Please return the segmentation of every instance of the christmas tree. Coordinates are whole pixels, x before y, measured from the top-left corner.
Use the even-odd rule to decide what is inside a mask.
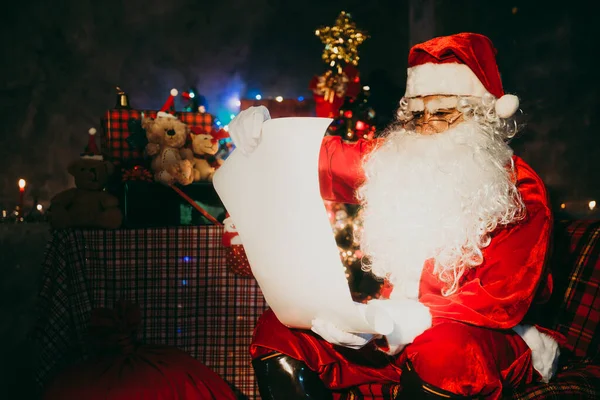
[[[359,59],[358,46],[368,38],[367,34],[357,28],[350,14],[342,11],[333,26],[320,28],[315,32],[324,44],[322,58],[327,64],[327,71],[319,76],[315,76],[310,84],[316,102],[317,116],[335,119],[328,130],[328,134],[341,136],[344,140],[353,141],[363,138],[372,139],[376,131],[375,120],[375,112],[369,105],[370,88],[362,84],[357,67]]]
[[[324,44],[322,58],[327,64],[326,72],[313,78],[310,85],[316,105],[316,113],[318,117],[325,117],[334,119],[328,130],[328,135],[336,135],[347,141],[355,141],[361,139],[372,140],[376,133],[375,112],[369,105],[370,88],[361,83],[358,68],[358,48],[368,37],[365,33],[357,28],[349,13],[341,12],[333,26],[320,28],[315,32]],[[360,249],[360,237],[362,230],[361,208],[355,205],[326,202],[326,206],[333,229],[342,260],[346,268],[346,274],[353,297],[357,301],[363,301],[378,296],[382,282],[362,270],[363,255]]]

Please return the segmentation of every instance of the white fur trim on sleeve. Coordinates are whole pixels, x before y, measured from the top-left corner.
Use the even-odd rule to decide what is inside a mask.
[[[437,95],[448,95],[471,96],[482,97],[487,91],[481,82],[469,67],[463,64],[453,63],[437,64],[431,63],[427,63],[413,67],[407,69],[407,82],[405,96],[407,98],[420,96]]]
[[[389,346],[388,354],[397,354],[406,345],[412,342],[414,339],[432,326],[432,319],[431,314],[428,308],[417,300],[411,299],[390,299],[388,300],[373,300],[369,302],[369,306],[376,306],[380,307],[389,313],[394,322],[394,328],[391,334],[386,335]]]
[[[527,325],[519,325],[513,328],[513,329],[525,342],[532,351],[532,361],[533,367],[540,373],[543,382],[548,383],[557,371],[560,352],[558,344],[553,338],[541,332],[533,326]]]

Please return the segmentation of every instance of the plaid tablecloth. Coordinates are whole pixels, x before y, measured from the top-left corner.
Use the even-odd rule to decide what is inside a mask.
[[[142,310],[143,319],[139,337],[144,343],[158,343],[176,346],[186,351],[220,375],[244,398],[258,398],[248,349],[255,322],[266,307],[261,291],[253,279],[235,276],[225,267],[225,251],[221,244],[222,227],[188,227],[106,231],[102,230],[77,230],[55,231],[48,247],[43,268],[43,279],[39,301],[39,317],[35,337],[40,356],[37,376],[38,384],[43,385],[66,364],[77,361],[86,356],[86,331],[91,310],[97,307],[112,307],[117,300],[122,298],[138,303]]]

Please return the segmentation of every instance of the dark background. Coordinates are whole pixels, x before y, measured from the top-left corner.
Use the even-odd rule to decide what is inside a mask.
[[[224,120],[237,111],[229,100],[261,93],[265,97],[309,97],[308,81],[326,68],[321,59],[322,46],[313,31],[320,26],[333,24],[340,10],[351,12],[358,26],[372,36],[360,47],[362,80],[372,87],[372,102],[384,122],[389,119],[403,93],[408,49],[411,44],[436,36],[472,30],[490,36],[498,50],[498,60],[506,92],[519,94],[528,127],[512,142],[516,151],[537,170],[550,189],[554,203],[585,204],[592,199],[600,199],[600,188],[597,183],[600,155],[598,127],[598,84],[595,51],[598,34],[597,6],[591,2],[442,0],[300,1],[267,0],[239,1],[148,0],[60,1],[33,0],[26,2],[12,2],[4,6],[2,14],[2,79],[0,87],[3,123],[0,132],[0,207],[13,208],[18,197],[17,180],[22,177],[28,180],[27,201],[38,195],[45,206],[52,195],[72,184],[65,168],[85,147],[89,127],[98,127],[103,112],[114,105],[116,84],[126,89],[135,108],[160,108],[172,87],[182,90],[195,85],[209,100],[209,110]]]

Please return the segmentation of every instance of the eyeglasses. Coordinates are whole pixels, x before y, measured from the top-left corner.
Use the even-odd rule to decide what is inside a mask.
[[[464,115],[458,110],[453,109],[451,110],[439,110],[433,113],[421,111],[413,113],[411,118],[404,125],[412,124],[416,130],[416,128],[425,129],[427,125],[429,128],[437,133],[446,131]]]

